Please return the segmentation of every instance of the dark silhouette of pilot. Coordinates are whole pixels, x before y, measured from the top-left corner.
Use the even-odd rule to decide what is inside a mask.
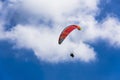
[[[72,53],[70,53],[70,55],[73,59],[74,58],[74,54]]]

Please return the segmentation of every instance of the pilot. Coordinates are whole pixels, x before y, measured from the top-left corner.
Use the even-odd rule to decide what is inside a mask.
[[[70,55],[73,59],[74,58],[74,54],[72,53],[70,53]]]

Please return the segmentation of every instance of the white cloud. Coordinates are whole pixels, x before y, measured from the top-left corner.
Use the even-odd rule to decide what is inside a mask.
[[[10,39],[16,42],[16,46],[19,47],[23,48],[32,49],[35,53],[38,58],[42,60],[52,62],[67,61],[71,59],[69,55],[70,55],[71,52],[75,52],[74,53],[76,57],[75,60],[78,59],[76,60],[81,60],[87,62],[88,62],[94,59],[95,57],[95,53],[93,49],[93,48],[90,47],[82,42],[79,45],[72,42],[68,39],[64,41],[64,44],[60,45],[58,45],[58,40],[59,30],[53,29],[48,28],[50,27],[45,27],[41,26],[44,28],[37,28],[33,26],[27,26],[20,25],[16,26],[10,33],[8,33]]]
[[[3,39],[4,35],[3,27],[3,23],[0,22],[0,39]]]
[[[102,25],[101,24],[102,29],[101,27],[101,32],[100,37],[105,40],[108,40],[111,45],[115,47],[119,47],[120,45],[120,21],[117,19],[113,17],[107,17],[104,21]]]
[[[2,5],[3,5],[1,1],[0,2],[0,12],[2,9]]]
[[[66,22],[66,19],[76,15],[76,16],[80,16],[86,14],[90,14],[95,15],[95,11],[96,12],[98,8],[97,7],[99,0],[88,0],[90,1],[84,0],[21,0],[22,5],[21,3],[20,7],[23,8],[26,12],[30,12],[30,14],[34,14],[33,15],[41,18],[41,16],[42,16],[47,19],[49,20],[53,20],[56,24],[56,22],[61,23],[59,22],[63,23]]]
[[[96,54],[96,53],[93,48],[89,45],[86,44],[82,42],[80,42],[76,47],[73,52],[74,52],[76,60],[77,59],[83,61],[88,62],[92,60],[95,60]]]
[[[101,23],[100,23],[95,20],[95,16],[99,13],[99,9],[97,5],[99,4],[99,0],[50,0],[18,0],[20,1],[14,0],[10,0],[10,4],[15,7],[17,5],[16,10],[20,10],[24,13],[29,15],[30,17],[31,18],[25,17],[29,19],[29,22],[23,25],[24,24],[18,24],[11,29],[11,31],[4,31],[3,26],[4,25],[1,25],[0,30],[0,38],[3,39],[8,39],[12,41],[16,44],[16,46],[21,48],[32,49],[37,57],[41,60],[51,62],[59,62],[79,60],[81,61],[88,62],[92,60],[95,60],[96,56],[96,52],[95,52],[93,47],[86,43],[93,42],[94,42],[99,38],[100,38],[104,40],[109,40],[110,44],[119,46],[120,44],[120,23],[117,19],[112,17],[108,17]],[[70,24],[74,24],[76,23],[82,27],[82,31],[73,31],[70,35],[63,43],[62,45],[58,45],[57,41],[60,33],[64,28],[65,27]],[[75,56],[75,58],[74,59],[70,58],[69,53],[74,52]],[[49,21],[52,21],[52,26],[49,25]],[[40,21],[41,19],[46,21],[41,23]],[[10,7],[12,6],[7,6]],[[30,23],[33,22],[32,24]]]

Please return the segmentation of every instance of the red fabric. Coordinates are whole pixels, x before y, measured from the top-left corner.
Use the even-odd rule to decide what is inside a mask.
[[[67,37],[69,33],[73,31],[75,29],[79,27],[76,25],[71,25],[67,27],[62,31],[61,35],[60,33],[59,41],[58,41],[60,45],[66,37]]]

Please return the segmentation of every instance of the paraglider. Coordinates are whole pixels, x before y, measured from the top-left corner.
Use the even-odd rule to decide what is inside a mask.
[[[70,53],[70,55],[73,59],[74,58],[74,54],[72,53]]]
[[[71,25],[67,27],[61,32],[61,33],[59,37],[58,44],[61,44],[68,35],[75,29],[81,30],[81,27],[77,25]],[[73,59],[74,58],[74,54],[72,53],[70,53],[70,55]]]
[[[61,44],[64,40],[69,34],[71,32],[75,29],[81,30],[80,26],[76,25],[71,25],[67,27],[61,32],[61,33],[59,37],[58,43]]]

